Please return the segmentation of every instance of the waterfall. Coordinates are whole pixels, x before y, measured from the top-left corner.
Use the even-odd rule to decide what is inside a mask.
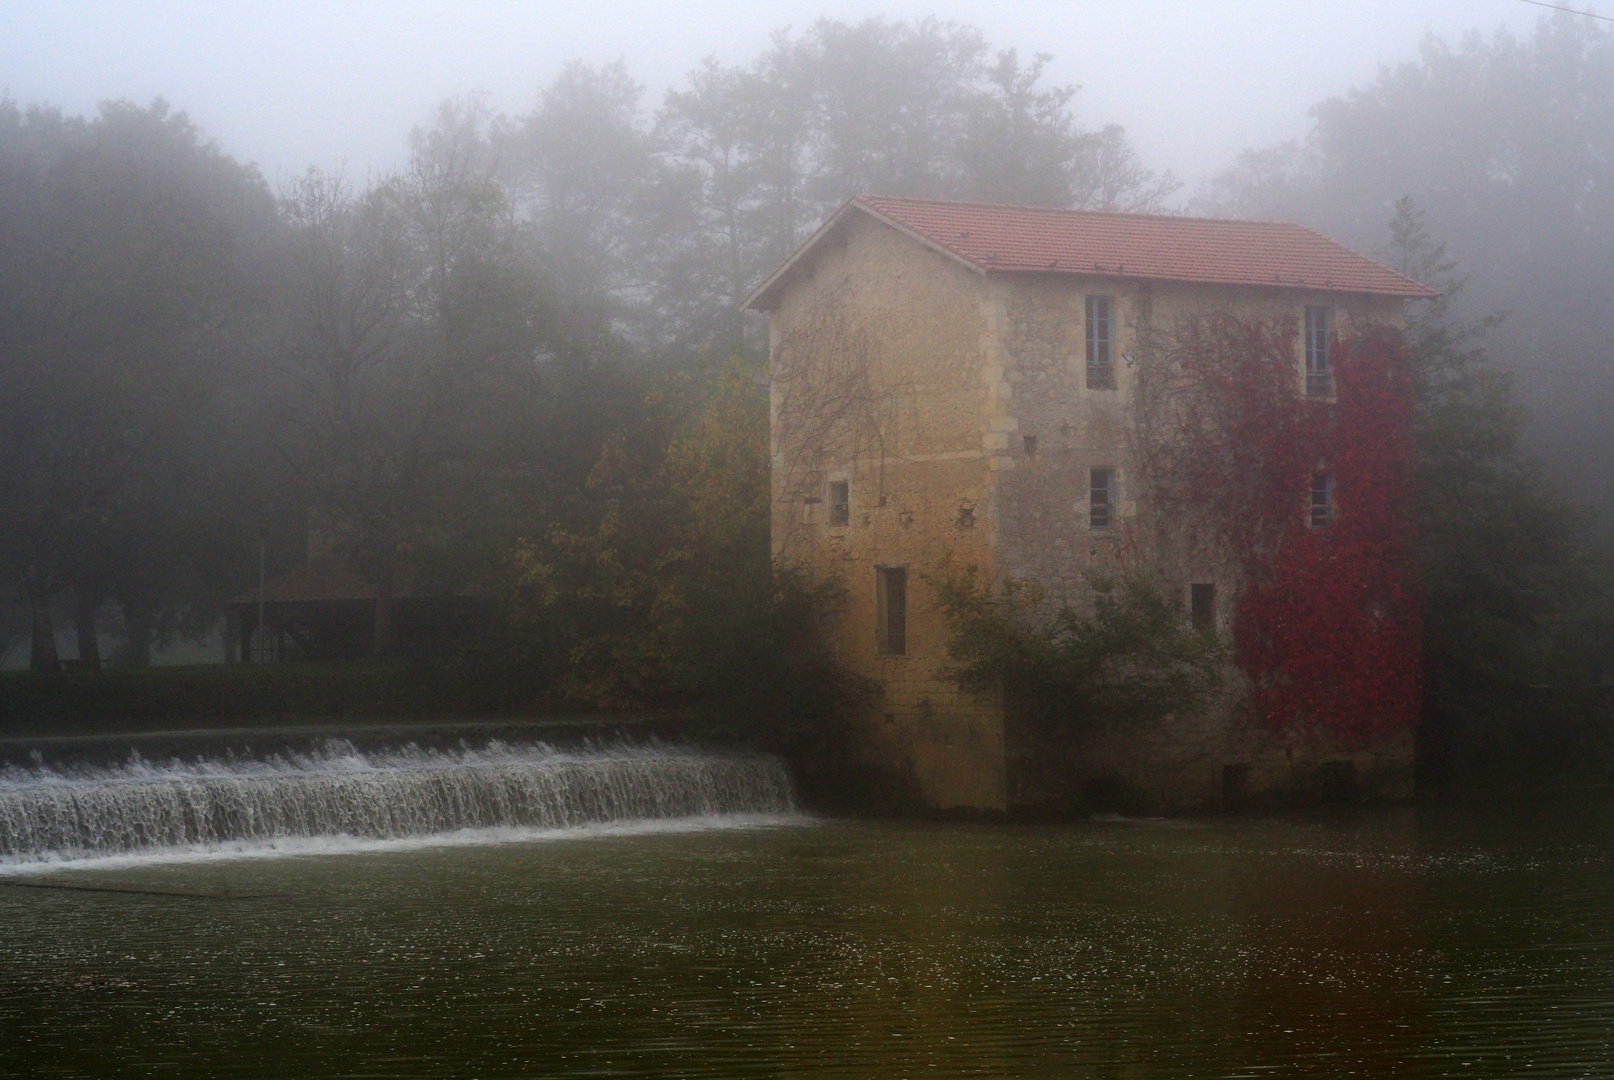
[[[793,814],[796,804],[783,763],[771,756],[628,744],[563,750],[544,744],[514,745],[496,741],[446,750],[411,746],[363,750],[336,738],[301,752],[288,751],[257,758],[232,755],[152,762],[133,753],[120,764],[75,766],[39,763],[0,767],[0,867],[55,865],[108,857],[260,850],[318,850],[300,841],[341,840],[353,846],[490,829],[527,833],[635,823]]]

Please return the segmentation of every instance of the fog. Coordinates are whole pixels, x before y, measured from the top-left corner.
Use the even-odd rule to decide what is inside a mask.
[[[446,666],[407,691],[434,709],[528,710],[705,704],[796,718],[801,739],[857,697],[824,634],[826,595],[772,560],[767,333],[741,302],[832,210],[859,193],[1302,222],[1443,290],[1412,306],[1404,339],[1415,492],[1396,520],[1417,543],[1424,757],[1474,771],[1525,758],[1554,770],[1614,759],[1614,571],[1606,525],[1614,497],[1614,347],[1614,22],[1514,0],[1456,4],[759,4],[556,6],[497,4],[6,5],[0,67],[0,666],[142,668],[167,659],[396,660],[408,635]],[[339,626],[292,628],[271,643],[251,594],[282,583],[344,607]],[[439,621],[394,626],[395,602],[445,601]]]
[[[1311,105],[1372,79],[1379,65],[1411,60],[1425,31],[1452,38],[1472,29],[1526,33],[1544,11],[1514,0],[1353,0],[1349,3],[1237,0],[1212,4],[1147,0],[1125,3],[848,2],[562,3],[315,3],[75,3],[10,0],[0,5],[0,89],[22,103],[47,101],[79,114],[112,97],[144,102],[160,95],[186,111],[235,158],[256,162],[272,183],[317,164],[361,175],[398,166],[406,155],[404,135],[444,97],[481,91],[498,111],[525,112],[570,59],[597,64],[622,59],[653,102],[709,55],[735,65],[760,54],[776,29],[806,27],[822,15],[853,21],[878,14],[903,20],[932,15],[980,27],[996,46],[1051,54],[1050,81],[1082,86],[1075,108],[1086,126],[1121,123],[1146,162],[1194,184],[1226,166],[1246,147],[1304,134]]]

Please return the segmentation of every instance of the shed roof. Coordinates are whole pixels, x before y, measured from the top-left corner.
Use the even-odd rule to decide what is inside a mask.
[[[980,273],[1049,273],[1250,286],[1263,286],[1428,299],[1439,293],[1308,228],[1294,224],[1070,210],[878,196],[859,196],[843,206],[748,297],[745,306],[766,309],[795,266],[848,215],[863,212]]]

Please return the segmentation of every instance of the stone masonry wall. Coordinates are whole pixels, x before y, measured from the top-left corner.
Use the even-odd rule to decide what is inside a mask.
[[[883,696],[867,722],[869,745],[882,764],[905,774],[937,808],[1005,809],[1003,729],[999,709],[961,694],[944,676],[946,629],[928,578],[950,564],[992,566],[992,472],[982,442],[984,390],[982,352],[988,330],[982,278],[870,220],[853,217],[840,243],[824,245],[771,317],[773,348],[774,473],[773,534],[777,557],[842,584],[846,602],[835,629],[835,643],[849,668],[882,684]],[[871,411],[874,429],[854,438],[826,437],[832,451],[815,460],[787,442],[800,423],[789,418],[808,404],[789,376],[800,372],[801,356],[839,347],[860,354],[862,370],[842,372],[845,381],[863,381],[873,409],[837,400],[846,428]],[[880,656],[876,647],[876,570],[879,565],[908,567],[908,655]],[[845,526],[829,524],[826,485],[848,482],[850,519]]]
[[[1136,496],[1128,433],[1137,362],[1149,328],[1161,330],[1213,311],[1234,311],[1244,317],[1303,319],[1306,305],[1333,304],[1341,330],[1365,321],[1393,321],[1400,316],[1396,302],[1299,292],[1049,276],[994,283],[1004,337],[1005,377],[1012,391],[1004,425],[1011,434],[1012,466],[1002,469],[996,491],[1001,573],[1042,585],[1050,603],[1082,602],[1089,577],[1148,567],[1163,572],[1184,597],[1193,581],[1215,584],[1218,631],[1230,634],[1232,602],[1240,584],[1237,568],[1162,549]],[[1172,718],[1150,729],[1091,730],[1073,745],[1047,747],[1009,718],[1007,744],[1009,801],[1030,804],[1058,801],[1084,789],[1154,810],[1204,807],[1316,785],[1316,776],[1348,770],[1369,795],[1403,797],[1411,791],[1411,739],[1348,754],[1324,740],[1273,736],[1240,723],[1241,679],[1230,667],[1223,692],[1200,714]],[[1085,385],[1084,304],[1089,294],[1112,297],[1116,388],[1095,390]],[[1088,528],[1089,470],[1115,468],[1118,484],[1118,525],[1103,532]],[[1296,384],[1303,376],[1303,355],[1296,351]]]
[[[834,236],[816,246],[770,315],[773,379],[773,535],[776,557],[844,586],[845,603],[834,630],[835,645],[849,668],[883,685],[883,696],[866,721],[869,751],[881,764],[907,777],[932,806],[999,810],[1055,801],[1074,790],[1113,789],[1141,809],[1196,808],[1314,784],[1349,768],[1369,794],[1398,798],[1410,792],[1411,738],[1348,756],[1323,743],[1253,731],[1238,724],[1239,676],[1232,670],[1220,699],[1199,715],[1175,718],[1151,730],[1092,730],[1068,746],[1043,746],[997,703],[962,696],[945,676],[947,630],[930,586],[934,576],[965,567],[1040,583],[1050,602],[1083,602],[1090,574],[1163,561],[1179,584],[1215,582],[1219,625],[1226,633],[1238,581],[1231,567],[1196,564],[1150,548],[1146,514],[1129,488],[1129,410],[1141,333],[1199,313],[1230,309],[1247,316],[1302,316],[1306,304],[1333,303],[1342,332],[1355,320],[1396,320],[1398,302],[1274,289],[1254,290],[1055,275],[984,276],[863,215],[850,215]],[[908,567],[908,647],[906,656],[880,656],[876,644],[876,567]],[[1085,383],[1084,322],[1087,295],[1112,297],[1116,388],[1091,390]],[[1087,526],[1089,469],[1114,468],[1119,482],[1119,527],[1097,534]],[[849,521],[829,523],[828,484],[848,483]]]

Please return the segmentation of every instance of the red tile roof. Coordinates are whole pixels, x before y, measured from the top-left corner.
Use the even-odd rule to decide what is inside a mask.
[[[761,307],[792,264],[848,212],[859,209],[982,272],[1062,273],[1248,286],[1271,286],[1432,299],[1439,293],[1308,228],[1291,224],[1067,210],[862,195],[845,206],[754,293],[747,303]]]

